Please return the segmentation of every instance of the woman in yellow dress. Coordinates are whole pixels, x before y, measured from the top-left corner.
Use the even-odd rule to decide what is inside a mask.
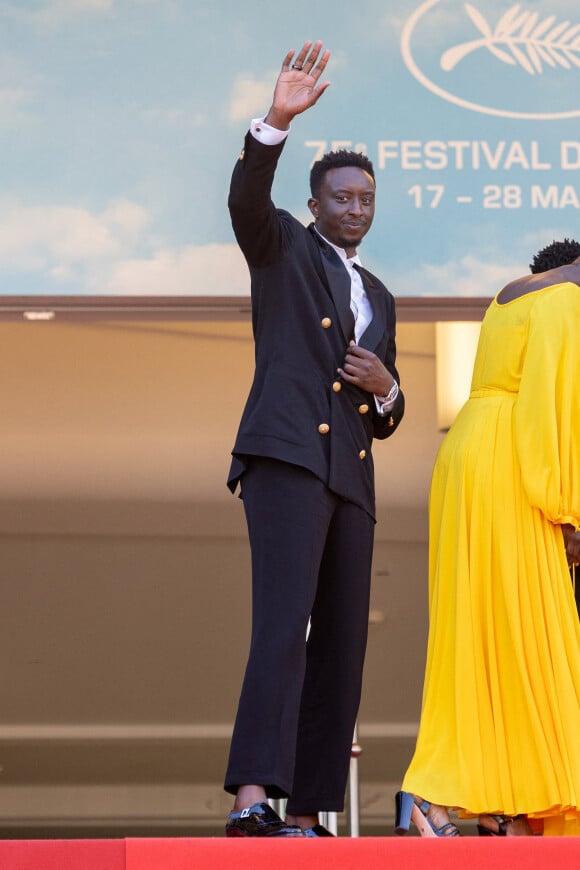
[[[406,833],[412,820],[423,836],[457,836],[458,828],[449,821],[448,808],[457,809],[461,817],[478,817],[480,835],[580,834],[580,629],[568,565],[580,561],[580,244],[567,239],[549,246],[535,256],[531,275],[514,280],[497,294],[484,316],[469,398],[440,447],[434,468],[429,499],[429,636],[421,721],[415,752],[397,799],[396,833]]]

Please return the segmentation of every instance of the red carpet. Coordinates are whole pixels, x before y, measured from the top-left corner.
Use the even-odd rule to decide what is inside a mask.
[[[333,840],[306,841],[294,840],[264,842],[255,840],[228,840],[220,838],[197,838],[64,841],[0,841],[0,870],[223,870],[331,870],[428,870],[547,870],[566,870],[580,866],[580,838],[532,838],[482,839],[465,837],[451,841],[365,837],[356,839],[340,838]]]
[[[0,870],[126,870],[126,844],[124,840],[92,840],[46,841],[0,841]]]

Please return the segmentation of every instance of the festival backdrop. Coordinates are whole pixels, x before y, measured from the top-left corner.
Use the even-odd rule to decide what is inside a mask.
[[[555,238],[580,237],[580,8],[577,0],[472,0],[363,0],[359,2],[239,0],[0,0],[0,294],[245,295],[249,289],[246,269],[234,240],[227,211],[227,184],[250,119],[266,113],[284,54],[318,38],[333,52],[325,76],[332,84],[313,110],[295,119],[274,186],[274,201],[307,222],[308,174],[312,161],[329,148],[364,149],[375,165],[377,180],[376,222],[360,248],[361,259],[400,296],[491,296],[505,280],[525,271],[535,250]]]

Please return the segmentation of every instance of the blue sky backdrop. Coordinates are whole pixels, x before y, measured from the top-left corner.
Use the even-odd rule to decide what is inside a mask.
[[[332,84],[315,108],[295,120],[276,178],[275,201],[307,222],[308,170],[316,153],[340,143],[365,149],[375,165],[378,186],[376,223],[361,247],[361,258],[399,295],[492,295],[504,281],[525,270],[534,251],[557,237],[580,237],[580,8],[575,0],[538,0],[534,2],[431,0],[366,0],[344,7],[332,0],[278,4],[263,0],[27,0],[0,0],[0,294],[151,294],[246,295],[249,288],[246,269],[234,242],[226,207],[229,178],[250,119],[266,112],[284,53],[310,39],[322,39],[333,54],[325,76]]]

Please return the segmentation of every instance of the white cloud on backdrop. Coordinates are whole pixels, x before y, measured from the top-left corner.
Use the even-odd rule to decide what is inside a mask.
[[[492,297],[502,286],[521,272],[521,263],[515,260],[511,263],[497,264],[482,260],[472,255],[466,255],[459,259],[436,265],[425,263],[413,270],[405,270],[405,274],[401,278],[405,285],[405,295],[446,296],[458,295],[462,297]],[[389,282],[393,287],[397,286],[395,276],[389,276]]]
[[[81,286],[85,294],[160,295],[196,294],[201,295],[245,295],[250,291],[245,263],[236,244],[214,244],[173,248],[151,236],[151,215],[138,204],[125,200],[113,201],[100,215],[69,206],[25,206],[15,203],[0,203],[0,271],[37,274],[44,284],[48,275],[52,283],[47,292],[58,293],[77,292]]]
[[[247,295],[249,291],[249,281],[246,264],[237,246],[233,244],[210,244],[203,246],[186,246],[180,249],[160,248],[149,258],[120,261],[112,270],[107,283],[101,287],[100,292],[124,295],[177,295],[186,294],[206,296],[229,295]]]
[[[69,206],[24,206],[17,204],[5,204],[0,207],[0,269],[35,271],[45,268],[68,267],[77,264],[88,264],[95,260],[119,256],[124,246],[136,239],[148,222],[148,214],[137,205],[123,200],[113,202],[101,215],[95,215],[86,210]]]
[[[458,259],[435,265],[428,263],[423,263],[414,268],[407,268],[403,271],[390,270],[386,276],[387,285],[400,295],[409,296],[419,295],[430,296],[493,297],[505,284],[527,272],[526,265],[531,262],[536,252],[548,245],[554,240],[561,240],[572,235],[569,229],[556,226],[524,234],[512,259],[495,262],[496,254],[485,259],[475,255],[467,254]]]
[[[272,101],[273,89],[273,83],[276,79],[278,72],[267,73],[262,81],[246,77],[241,77],[234,82],[232,96],[229,107],[228,120],[233,123],[260,116],[267,111]]]

